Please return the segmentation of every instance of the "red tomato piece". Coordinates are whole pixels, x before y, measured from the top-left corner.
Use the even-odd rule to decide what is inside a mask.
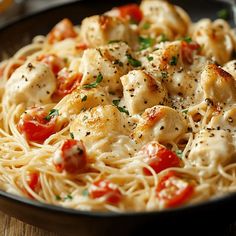
[[[82,141],[80,141],[72,139],[69,139],[64,142],[59,151],[55,153],[54,159],[53,161],[56,168],[58,172],[62,172],[64,169],[67,173],[74,174],[78,173],[83,169],[84,169],[87,163],[87,159],[86,150],[84,145]]]
[[[48,111],[47,113],[43,108],[31,108],[33,109],[26,110],[21,117],[19,122],[18,125],[18,129],[20,133],[24,134],[27,140],[39,143],[43,143],[46,139],[54,133],[56,132],[56,128],[55,119],[54,117],[49,120],[45,119],[48,115]]]
[[[200,49],[200,45],[196,43],[192,42],[188,43],[189,42],[182,41],[181,46],[181,53],[182,59],[185,64],[190,64],[190,66],[193,62],[193,55],[194,51],[196,51]]]
[[[0,78],[3,76],[5,68],[5,66],[1,66],[3,67],[0,67]]]
[[[63,60],[59,57],[53,54],[49,54],[47,55],[42,55],[38,57],[37,56],[37,60],[42,62],[49,66],[55,75],[57,75],[60,70],[65,67],[65,64]]]
[[[42,186],[40,184],[39,173],[35,172],[31,173],[30,172],[29,177],[28,184],[30,188],[34,191],[38,188]]]
[[[157,196],[159,200],[163,202],[164,206],[165,207],[169,208],[170,207],[176,207],[181,205],[185,203],[190,199],[194,192],[194,184],[190,182],[185,179],[179,174],[173,171],[171,171],[161,178],[156,189]]]
[[[82,43],[76,45],[76,50],[86,50],[88,47],[86,44]]]
[[[75,38],[77,35],[76,30],[75,32],[74,27],[72,23],[69,19],[64,19],[57,24],[54,27],[48,35],[48,41],[51,45],[52,44],[58,41],[61,41],[67,38]]]
[[[120,18],[121,17],[125,19],[127,19],[136,23],[138,23],[142,20],[143,16],[143,14],[138,5],[136,4],[127,4],[129,5],[125,5],[118,8],[120,14]]]
[[[100,179],[102,180],[95,181],[92,185],[89,191],[90,195],[90,197],[94,199],[102,197],[105,197],[106,202],[112,204],[117,204],[121,201],[122,197],[122,195],[120,191],[116,185],[108,180]]]
[[[177,155],[173,152],[167,149],[165,146],[161,145],[157,142],[154,141],[149,143],[142,147],[140,153],[145,155],[147,157],[146,160],[149,166],[153,168],[156,173],[162,172],[161,171],[171,167],[179,167],[181,164],[181,162]],[[147,168],[143,168],[144,174],[147,175],[151,175],[151,173]]]
[[[61,98],[68,94],[69,94],[78,87],[82,78],[82,74],[76,73],[70,73],[68,70],[64,69],[58,73],[57,80],[57,89],[55,93],[53,95],[54,98]]]

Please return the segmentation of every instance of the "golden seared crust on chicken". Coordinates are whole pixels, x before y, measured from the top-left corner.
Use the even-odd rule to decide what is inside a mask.
[[[117,41],[118,40],[126,42],[130,45],[134,45],[133,44],[137,39],[137,34],[131,28],[128,22],[117,17],[112,17],[105,15],[97,15],[90,17],[86,18],[82,21],[81,30],[81,37],[82,41],[88,45],[90,47],[97,47],[108,44],[110,42],[115,40]]]
[[[207,19],[203,19],[193,25],[191,34],[194,41],[200,44],[201,48],[201,54],[208,58],[213,60],[222,65],[230,60],[231,60],[233,53],[235,45],[235,40],[232,34],[230,27],[226,21],[219,19],[212,22],[211,20]]]
[[[160,79],[155,79],[144,71],[140,70],[132,70],[128,74],[121,77],[121,81],[123,88],[124,102],[128,110],[131,115],[142,113],[146,109],[158,104],[164,104],[167,100],[168,96],[167,91],[165,87],[162,83]]]
[[[154,107],[146,109],[142,115],[138,123],[131,136],[138,142],[148,142],[153,140],[158,141],[161,143],[168,143],[168,141],[174,140],[179,136],[187,131],[187,123],[182,115],[173,109],[169,107],[165,106],[154,106]]]
[[[208,63],[205,67],[205,68],[201,76],[201,80],[200,82],[202,89],[204,93],[204,97],[209,99],[216,103],[218,102],[223,104],[230,103],[234,103],[236,98],[236,90],[235,81],[231,74],[230,74],[217,65],[210,63]]]

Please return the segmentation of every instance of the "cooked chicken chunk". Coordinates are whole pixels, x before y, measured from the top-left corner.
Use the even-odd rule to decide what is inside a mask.
[[[168,141],[172,141],[182,134],[186,132],[187,126],[186,122],[182,116],[178,112],[173,109],[169,107],[163,106],[155,106],[145,110],[131,136],[138,142],[149,142],[154,140],[163,143],[167,143]]]
[[[158,104],[163,104],[167,98],[167,92],[164,86],[162,85],[161,80],[156,80],[151,76],[141,70],[134,70],[120,78],[123,86],[123,92],[124,96],[125,104],[128,110],[131,115],[143,112],[147,108],[151,107]]]
[[[51,103],[51,96],[56,88],[56,79],[50,68],[42,63],[25,63],[17,69],[15,71],[11,76],[6,85],[7,90],[6,91],[6,96],[9,102],[10,103],[15,104],[24,103],[29,106],[30,105]]]

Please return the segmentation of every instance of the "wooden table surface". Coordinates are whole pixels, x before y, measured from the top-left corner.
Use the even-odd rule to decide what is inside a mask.
[[[26,224],[21,221],[20,221],[1,212],[0,213],[0,235],[3,236],[63,236],[56,233],[49,232],[39,228]]]

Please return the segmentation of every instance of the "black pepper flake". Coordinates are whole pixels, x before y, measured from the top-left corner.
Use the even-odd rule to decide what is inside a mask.
[[[212,100],[208,98],[206,98],[205,101],[208,106],[213,106],[214,104]]]
[[[162,130],[166,127],[162,126],[161,125],[160,130]]]
[[[228,119],[227,119],[229,123],[233,123],[233,118],[232,117],[228,117]]]
[[[32,64],[33,63],[28,63],[27,67],[29,70],[30,71],[35,68]]]

